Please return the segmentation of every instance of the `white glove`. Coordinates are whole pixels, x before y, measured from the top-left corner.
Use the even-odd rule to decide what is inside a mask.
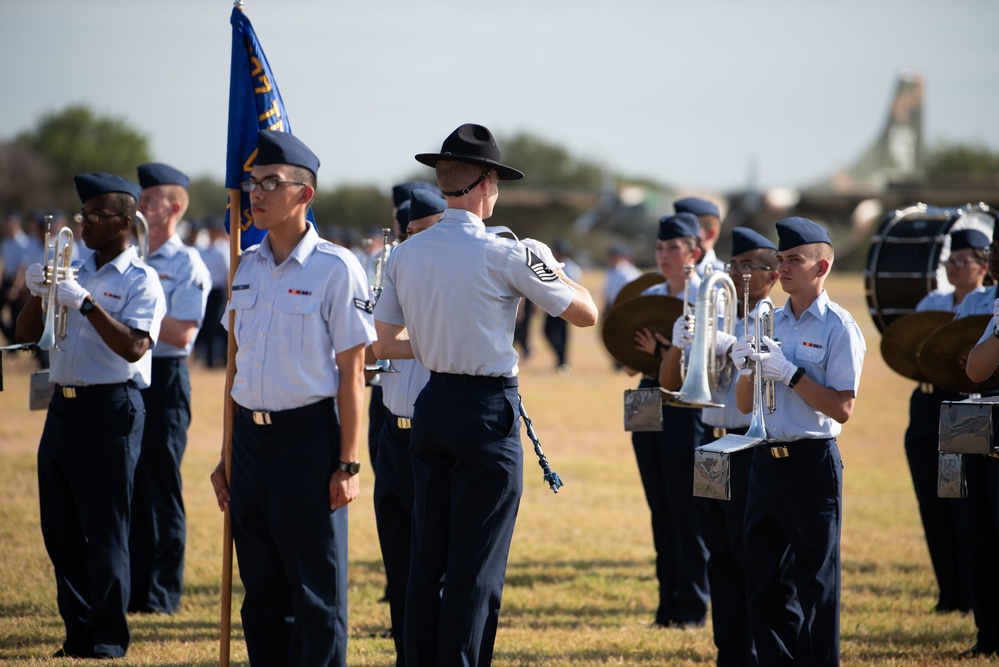
[[[754,351],[754,346],[752,340],[748,341],[737,341],[732,344],[731,353],[734,365],[739,371],[740,375],[750,375],[752,371],[748,366],[747,361]]]
[[[715,355],[719,357],[725,356],[728,352],[729,348],[738,341],[737,337],[720,330],[715,332]]]
[[[692,336],[688,327],[686,317],[681,315],[674,323],[672,334],[672,344],[681,349],[687,349],[692,341]]]
[[[560,269],[564,267],[564,263],[558,262],[555,258],[550,248],[545,244],[534,239],[527,238],[520,241],[524,245],[536,255],[551,269]]]
[[[992,326],[993,326],[992,331],[995,331],[998,326],[999,328],[999,298],[997,298],[994,303]]]
[[[84,300],[90,295],[88,291],[81,286],[75,279],[66,279],[58,283],[56,294],[56,301],[58,305],[64,306],[78,310],[82,305]]]
[[[770,351],[751,355],[750,359],[754,361],[761,361],[762,374],[765,379],[783,382],[786,386],[798,368],[785,358],[778,343],[765,335],[762,340]]]
[[[33,263],[27,269],[25,275],[25,283],[32,295],[39,297],[43,297],[47,295],[47,288],[44,283],[45,279],[45,268],[39,263]]]

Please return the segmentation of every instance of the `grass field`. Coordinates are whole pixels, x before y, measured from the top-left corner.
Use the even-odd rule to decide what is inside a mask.
[[[596,329],[570,331],[571,377],[559,377],[536,323],[533,340],[538,352],[522,365],[520,389],[548,458],[567,485],[556,495],[546,487],[525,433],[525,490],[511,552],[495,654],[494,665],[712,665],[715,657],[710,627],[694,630],[649,630],[658,600],[650,522],[628,434],[623,431],[622,391],[638,383],[612,370]],[[832,298],[853,313],[866,336],[868,351],[856,409],[839,440],[844,462],[842,656],[844,665],[957,665],[957,654],[975,642],[971,616],[932,614],[936,591],[902,446],[912,383],[888,370],[879,353],[880,337],[867,314],[860,275],[843,275],[826,284]],[[12,664],[66,664],[47,657],[62,644],[63,626],[56,609],[54,578],[39,529],[35,453],[45,414],[26,410],[30,357],[5,355],[0,410],[0,662]],[[177,614],[130,616],[133,641],[124,665],[217,665],[221,577],[222,523],[208,477],[218,459],[224,372],[193,368],[194,417],[183,467],[189,531],[184,599]],[[363,466],[361,495],[350,507],[349,665],[394,665],[393,643],[378,636],[389,624],[387,605],[379,603],[384,581],[373,516],[371,467]],[[235,576],[232,664],[247,664],[238,611],[242,592]],[[590,275],[586,283],[598,294],[601,276]]]

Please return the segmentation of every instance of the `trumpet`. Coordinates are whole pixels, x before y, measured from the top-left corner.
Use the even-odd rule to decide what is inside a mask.
[[[377,303],[383,290],[384,284],[385,267],[392,245],[389,240],[391,232],[391,228],[382,228],[383,238],[383,245],[375,264],[373,284],[371,286],[372,298],[370,302],[372,310]],[[374,364],[366,365],[364,370],[368,372],[381,373],[399,373],[398,369],[394,368],[390,359],[386,360],[379,360]]]
[[[726,273],[708,271],[698,290],[693,319],[693,338],[690,348],[689,359],[685,357],[681,362],[687,361],[684,376],[684,382],[679,392],[671,393],[673,399],[670,404],[680,407],[705,408],[725,406],[712,400],[711,389],[719,390],[726,371],[732,371],[726,356],[720,360],[714,353],[715,334],[718,330],[718,314],[722,313],[721,330],[730,334],[734,331],[736,292],[734,284]]]
[[[751,422],[745,437],[767,440],[767,436],[764,416],[764,406],[768,414],[772,414],[776,408],[775,384],[773,380],[767,380],[763,378],[761,361],[755,361],[753,377],[753,408]],[[754,351],[757,355],[763,350],[762,338],[764,334],[773,339],[774,331],[773,327],[774,311],[773,304],[769,300],[763,299],[755,306]],[[749,289],[751,276],[744,273],[744,312],[748,318],[749,308]],[[745,333],[747,344],[749,341],[749,329],[747,325]]]
[[[133,231],[136,237],[138,248],[138,253],[141,259],[146,260],[149,255],[149,227],[148,222],[141,212],[136,211],[133,222]]]
[[[44,245],[45,249],[45,284],[48,288],[48,294],[42,298],[42,306],[44,313],[44,326],[42,335],[38,343],[38,347],[45,350],[59,350],[57,339],[64,340],[67,335],[68,310],[66,306],[58,306],[56,300],[57,288],[60,281],[76,278],[77,270],[70,266],[73,246],[73,234],[70,228],[62,227],[52,239],[51,228],[52,216],[45,216],[46,228]]]

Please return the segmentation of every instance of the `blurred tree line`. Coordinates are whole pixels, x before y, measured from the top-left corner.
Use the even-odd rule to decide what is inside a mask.
[[[71,212],[79,207],[72,178],[77,172],[106,171],[134,179],[136,165],[157,159],[150,152],[149,139],[122,119],[98,115],[85,106],[71,106],[42,116],[34,127],[21,133],[9,142],[0,142],[0,205],[24,210],[60,208]],[[526,172],[524,180],[503,183],[503,202],[489,224],[508,226],[521,237],[530,236],[549,242],[561,237],[599,258],[608,244],[616,240],[601,232],[583,238],[574,237],[572,222],[597,204],[602,191],[616,190],[623,181],[644,186],[648,192],[668,192],[670,188],[644,179],[625,179],[607,173],[598,163],[574,156],[566,149],[525,133],[500,138],[505,161]],[[320,229],[333,224],[348,236],[360,237],[365,231],[390,225],[391,206],[390,193],[364,184],[349,184],[331,188],[320,186],[313,207]],[[999,153],[980,145],[940,143],[928,151],[928,171],[930,178],[994,178],[999,175]],[[193,180],[190,187],[191,203],[187,216],[192,222],[224,214],[227,196],[222,181],[204,178]],[[432,171],[415,166],[410,178],[432,179]],[[655,223],[642,213],[642,229]]]

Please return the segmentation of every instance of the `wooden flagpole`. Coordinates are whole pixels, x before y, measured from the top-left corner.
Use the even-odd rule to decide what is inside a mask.
[[[227,507],[224,512],[221,608],[220,667],[228,667],[230,656],[232,593],[233,559],[233,545],[231,508]],[[236,365],[235,312],[230,309],[227,314],[228,320],[228,334],[227,357],[224,403],[223,445],[226,485],[231,484],[232,442],[235,418],[235,403],[231,395]],[[233,278],[240,262],[241,230],[241,191],[237,189],[229,189],[230,249],[229,298],[231,302]]]

